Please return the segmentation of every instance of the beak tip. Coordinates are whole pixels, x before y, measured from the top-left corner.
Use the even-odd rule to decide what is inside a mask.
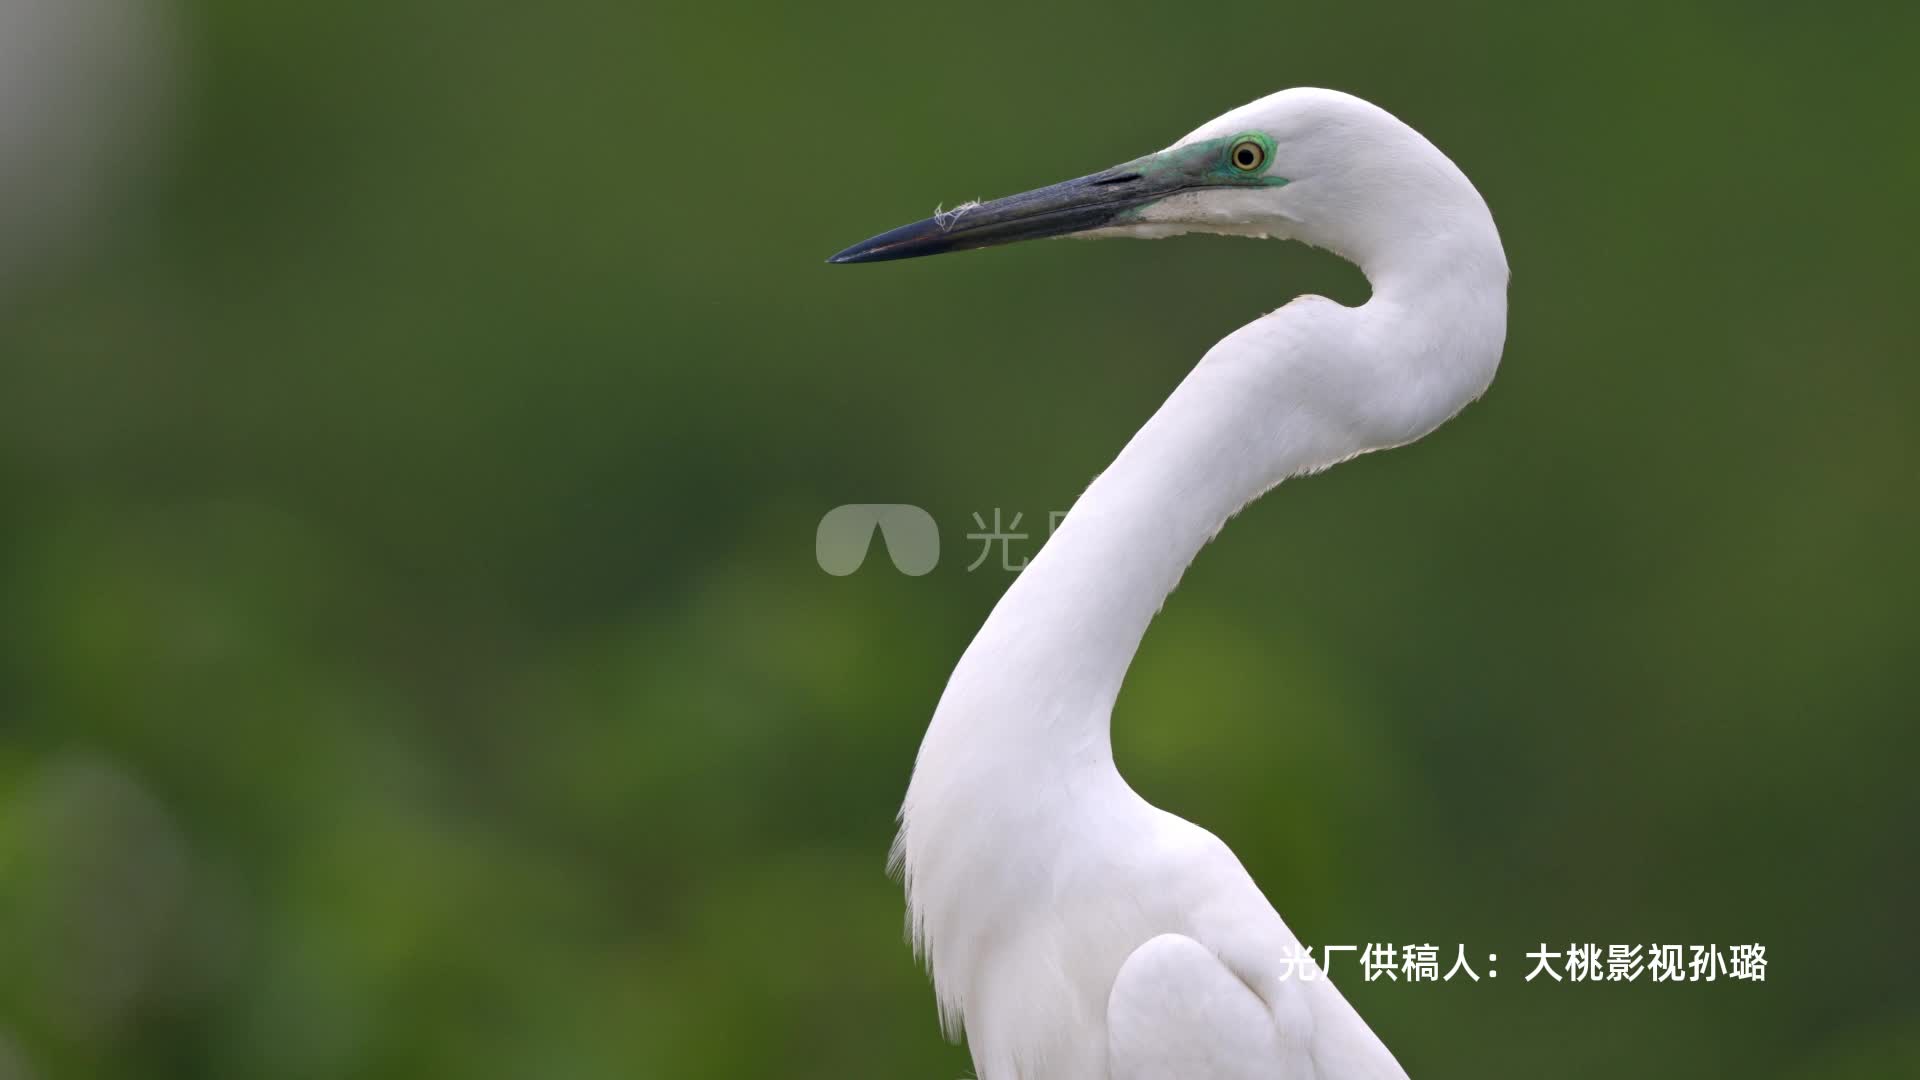
[[[877,235],[828,257],[829,264],[893,261],[1086,231],[1108,224],[1119,211],[1165,193],[1141,190],[1142,175],[1120,168],[985,203],[975,202]]]
[[[918,253],[902,247],[891,234],[883,234],[847,248],[829,257],[826,263],[836,265],[855,264],[888,260],[911,256]]]
[[[875,236],[840,251],[827,259],[828,264],[848,264],[889,261],[935,254],[953,249],[954,245],[946,241],[945,230],[932,219],[903,226]]]

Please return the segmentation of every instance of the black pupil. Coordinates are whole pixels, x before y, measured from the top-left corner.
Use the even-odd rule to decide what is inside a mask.
[[[1256,156],[1255,152],[1251,147],[1243,146],[1238,151],[1236,157],[1239,164],[1244,167],[1250,167],[1256,162]]]

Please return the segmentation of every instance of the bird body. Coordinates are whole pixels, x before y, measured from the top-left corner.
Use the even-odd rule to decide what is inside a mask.
[[[904,804],[893,857],[906,882],[912,936],[929,963],[946,1028],[966,1033],[980,1080],[1209,1080],[1404,1077],[1399,1064],[1320,971],[1227,846],[1209,832],[1143,801],[1114,767],[1109,728],[1112,707],[1141,637],[1195,555],[1235,512],[1284,479],[1422,437],[1480,394],[1492,379],[1505,338],[1507,264],[1489,211],[1465,175],[1414,130],[1366,101],[1331,91],[1296,88],[1222,115],[1165,150],[1105,172],[886,233],[835,258],[844,262],[896,258],[1066,232],[1154,237],[1197,231],[1292,238],[1327,248],[1359,264],[1374,289],[1367,303],[1351,308],[1317,296],[1300,297],[1219,341],[1086,492],[995,608],[953,672],[923,742]]]

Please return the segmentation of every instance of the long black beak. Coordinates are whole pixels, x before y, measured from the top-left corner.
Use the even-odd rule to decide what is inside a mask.
[[[859,263],[911,258],[1081,232],[1114,224],[1125,213],[1191,185],[1193,178],[1183,169],[1159,167],[1153,156],[1094,174],[988,202],[965,205],[918,222],[890,230],[833,255],[829,263]]]

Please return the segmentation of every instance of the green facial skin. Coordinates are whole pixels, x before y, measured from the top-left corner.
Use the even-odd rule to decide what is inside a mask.
[[[1145,156],[1117,167],[1121,170],[1131,170],[1153,179],[1184,179],[1186,188],[1227,187],[1279,187],[1289,183],[1289,179],[1267,173],[1274,162],[1275,141],[1263,133],[1251,132],[1195,142],[1169,151]],[[1256,144],[1261,150],[1259,163],[1250,170],[1240,168],[1233,163],[1233,149],[1242,143]]]
[[[1268,174],[1275,157],[1275,142],[1263,133],[1251,132],[1201,141],[1169,151],[1136,159],[1116,168],[1137,171],[1150,178],[1178,183],[1180,191],[1227,187],[1267,188],[1285,186],[1289,178]],[[1260,148],[1260,160],[1253,169],[1242,169],[1233,163],[1235,149],[1243,143],[1254,143]],[[1122,225],[1140,222],[1143,211],[1161,200],[1124,210],[1114,215],[1113,224]]]

